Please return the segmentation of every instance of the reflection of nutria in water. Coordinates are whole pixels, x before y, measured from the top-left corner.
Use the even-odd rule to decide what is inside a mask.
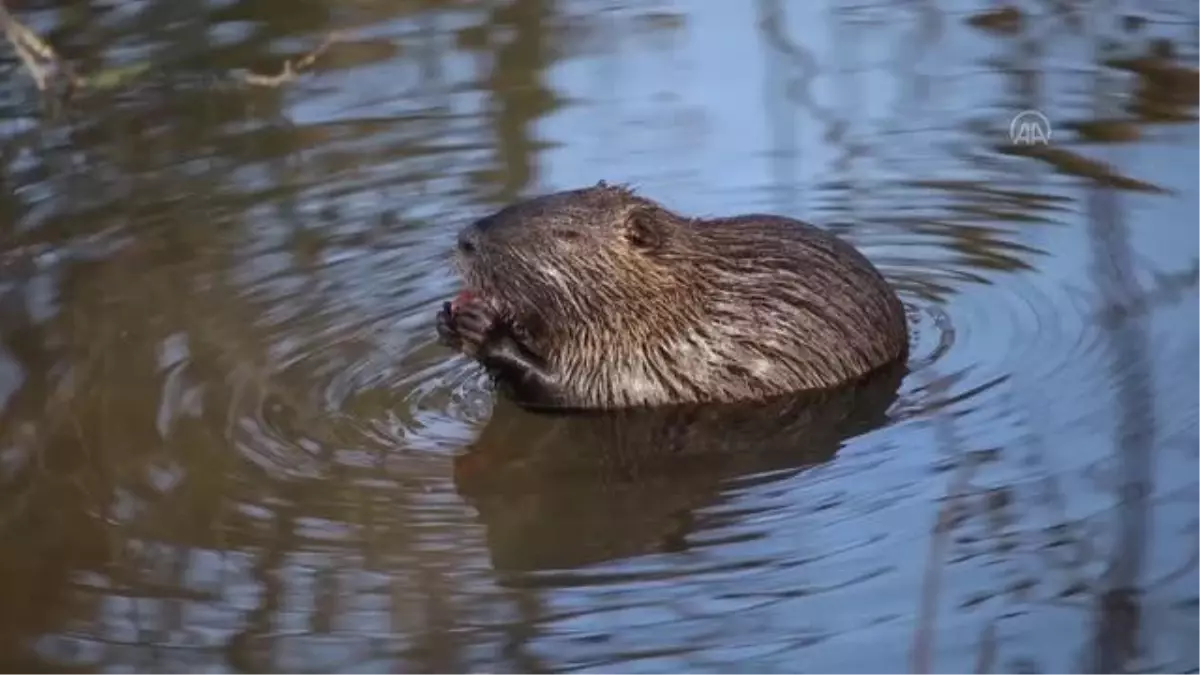
[[[457,490],[477,511],[484,524],[493,566],[500,571],[562,569],[642,554],[686,548],[695,510],[715,501],[734,478],[743,486],[754,480],[778,480],[832,458],[845,439],[885,425],[904,372],[903,364],[893,364],[859,381],[831,389],[789,396],[765,402],[674,406],[560,414],[530,412],[502,399],[477,441],[454,462]]]
[[[439,313],[438,327],[442,340],[478,360],[516,400],[530,405],[594,408],[761,399],[786,393],[837,385],[901,358],[908,352],[908,338],[903,309],[893,290],[865,257],[834,235],[798,221],[766,214],[704,220],[679,215],[624,188],[600,184],[596,187],[553,194],[515,204],[469,226],[460,234],[458,259],[468,289]]]

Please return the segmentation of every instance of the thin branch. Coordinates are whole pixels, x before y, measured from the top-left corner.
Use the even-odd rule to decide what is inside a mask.
[[[104,71],[90,77],[82,77],[75,74],[69,64],[59,56],[53,47],[14,17],[8,8],[4,0],[0,0],[0,26],[39,90],[45,92],[55,76],[66,78],[67,83],[75,88],[89,88],[103,89],[126,81],[130,73],[136,75],[144,72],[146,68],[123,69],[119,71]],[[278,87],[295,80],[313,65],[342,35],[333,31],[317,47],[297,59],[289,59],[285,61],[280,72],[270,75],[251,72],[238,74],[235,78],[252,86]],[[117,72],[122,76],[113,76]]]
[[[16,52],[40,91],[46,91],[52,74],[51,67],[56,68],[59,73],[65,75],[74,85],[78,80],[50,45],[14,17],[6,6],[4,0],[0,0],[0,25],[3,29],[5,36]]]
[[[252,85],[270,87],[278,87],[295,79],[311,66],[318,58],[326,52],[333,43],[339,40],[341,36],[339,32],[332,32],[318,46],[300,58],[294,61],[289,59],[284,62],[282,69],[279,73],[272,75],[267,75],[250,72],[241,75],[241,80]]]
[[[51,46],[40,38],[31,30],[15,19],[8,10],[4,2],[0,0],[0,22],[12,41],[22,48],[45,60],[58,61],[58,56]]]

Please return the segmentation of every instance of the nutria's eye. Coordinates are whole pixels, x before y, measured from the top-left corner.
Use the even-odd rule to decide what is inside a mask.
[[[628,215],[625,234],[627,240],[635,246],[645,249],[657,249],[663,244],[664,233],[659,221],[655,219],[654,214],[646,210],[639,209]]]
[[[581,235],[577,230],[555,230],[553,234],[556,237],[563,240],[570,241],[579,239]]]

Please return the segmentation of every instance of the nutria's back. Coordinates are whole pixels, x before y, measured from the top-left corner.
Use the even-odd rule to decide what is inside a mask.
[[[603,184],[596,187],[544,196],[519,203],[468,227],[460,237],[459,263],[471,293],[487,303],[539,370],[539,382],[553,382],[526,397],[554,399],[535,403],[597,408],[762,398],[799,390],[829,387],[856,378],[906,356],[909,343],[903,308],[895,293],[868,260],[847,243],[822,230],[788,218],[759,214],[715,219],[686,218],[628,190]]]

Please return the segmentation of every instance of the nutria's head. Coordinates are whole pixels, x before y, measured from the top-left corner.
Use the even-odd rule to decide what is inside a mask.
[[[685,245],[688,236],[687,220],[625,188],[601,183],[591,188],[551,194],[517,203],[466,227],[458,235],[457,263],[470,293],[495,307],[500,313],[535,332],[541,327],[560,328],[609,316],[630,316],[653,305],[660,314],[665,301],[684,301],[678,293],[696,292],[696,283],[687,284]]]

